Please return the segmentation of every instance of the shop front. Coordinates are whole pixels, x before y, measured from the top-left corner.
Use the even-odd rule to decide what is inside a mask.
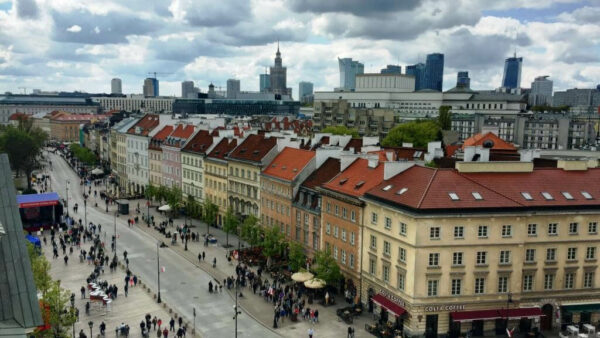
[[[470,331],[472,336],[483,336],[491,333],[497,335],[506,335],[508,330],[525,334],[531,332],[538,327],[539,318],[544,316],[542,309],[535,307],[530,308],[494,309],[450,312],[450,326],[449,331],[450,337],[458,337],[465,332]]]
[[[560,315],[561,331],[567,331],[567,326],[575,326],[584,332],[583,328],[584,328],[586,324],[591,325],[589,324],[595,325],[600,319],[600,303],[575,303],[573,304],[563,304],[560,308]]]
[[[379,313],[378,320],[375,322],[370,324],[366,324],[365,329],[374,335],[380,337],[397,337],[403,335],[404,327],[404,322],[408,314],[404,306],[404,301],[390,294],[384,293],[374,293],[371,288],[369,291],[369,310]]]

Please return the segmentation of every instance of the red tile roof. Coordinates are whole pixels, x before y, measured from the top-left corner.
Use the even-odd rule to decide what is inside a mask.
[[[189,141],[181,151],[203,154],[205,154],[213,142],[213,138],[207,130],[199,130]]]
[[[446,157],[453,157],[457,150],[461,148],[461,146],[459,145],[447,145],[445,149],[446,151]]]
[[[335,158],[330,157],[303,182],[302,185],[307,188],[312,189],[323,184],[327,182],[337,175],[340,171],[340,160]]]
[[[348,151],[351,147],[352,148],[354,149],[354,153],[360,153],[363,143],[363,139],[361,138],[352,138],[344,148],[344,150]]]
[[[315,156],[315,152],[312,151],[285,147],[263,171],[262,174],[290,181],[294,179],[306,166]]]
[[[179,124],[173,132],[169,137],[173,137],[182,139],[186,139],[190,137],[194,132],[195,130],[195,126],[190,124]]]
[[[167,125],[161,130],[151,139],[149,144],[149,148],[155,150],[161,150],[160,146],[167,136],[171,134],[174,128],[175,127],[171,125]]]
[[[492,149],[497,150],[517,150],[517,148],[512,144],[503,140],[493,133],[489,132],[485,134],[479,133],[467,139],[463,142],[463,149],[468,146],[482,146],[490,144]]]
[[[237,139],[233,139],[223,138],[213,149],[207,156],[208,158],[223,159],[237,146]]]
[[[21,113],[18,112],[11,115],[10,114],[9,120],[14,121],[25,120],[29,118],[31,116],[27,115],[29,114]]]
[[[434,210],[439,209],[454,209],[460,212],[466,209],[520,208],[559,207],[574,207],[600,204],[600,168],[589,169],[585,171],[565,171],[561,169],[535,169],[531,172],[511,173],[460,173],[454,169],[436,169],[418,166],[414,166],[388,180],[382,182],[368,191],[366,196],[414,209]],[[592,199],[587,199],[581,192],[591,193]],[[454,193],[458,199],[452,199],[449,193]],[[530,200],[524,197],[523,193],[529,194]],[[541,193],[548,193],[549,200]],[[570,194],[568,199],[563,192]]]
[[[155,114],[147,114],[141,119],[133,126],[126,132],[129,134],[146,136],[155,128],[159,125],[160,120],[159,115]],[[140,133],[137,133],[135,129],[140,128]]]
[[[383,163],[379,163],[375,168],[370,168],[368,165],[368,160],[359,158],[355,160],[352,164],[330,181],[323,185],[324,188],[352,196],[359,197],[383,180]]]
[[[274,147],[276,146],[277,142],[276,138],[271,137],[269,138],[265,138],[264,135],[257,135],[253,134],[248,136],[240,145],[234,149],[229,156],[229,158],[236,160],[252,161],[256,162],[260,162],[265,155]]]

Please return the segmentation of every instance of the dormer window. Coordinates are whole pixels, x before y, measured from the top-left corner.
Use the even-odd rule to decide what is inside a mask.
[[[381,189],[384,191],[388,191],[394,186],[390,185],[387,185],[383,188]]]
[[[398,195],[401,195],[405,193],[407,190],[408,192],[408,188],[404,187],[395,193]]]
[[[341,185],[345,184],[348,180],[348,178],[344,178],[339,181],[339,185]]]
[[[360,181],[355,185],[355,189],[358,189],[364,185],[365,181]]]

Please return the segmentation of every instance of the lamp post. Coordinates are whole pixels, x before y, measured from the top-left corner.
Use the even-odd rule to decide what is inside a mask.
[[[68,194],[70,182],[70,180],[67,180],[66,183],[66,204],[67,211],[66,213],[68,218],[69,214],[69,199]]]
[[[147,204],[147,217],[146,219],[147,223],[147,227],[150,227],[150,201],[148,197]]]
[[[161,298],[160,283],[160,263],[159,248],[159,244],[158,240],[156,244],[157,252],[156,250],[157,256],[157,274],[158,286],[158,290],[157,303],[161,303],[162,302]]]
[[[86,196],[84,192],[84,220],[86,228],[88,224],[87,221],[87,194]]]
[[[506,314],[506,323],[505,327],[508,334],[508,330],[509,314],[509,306],[512,301],[512,293],[509,292],[507,295],[507,299]]]
[[[94,321],[89,321],[88,323],[90,330],[90,337],[93,337],[92,331],[94,323],[92,322]]]
[[[114,258],[116,261],[117,257],[117,235],[116,224],[116,220],[118,212],[118,210],[115,210],[114,217]]]
[[[234,314],[235,324],[235,337],[237,338],[238,331],[237,326],[238,328],[238,315],[242,313],[238,310],[238,303],[239,283],[237,279],[236,278],[236,282],[235,303],[234,308],[235,316]],[[240,261],[241,237],[240,231],[238,230],[238,251],[237,252],[238,257],[238,261],[237,265],[239,266],[240,265]],[[239,222],[238,221],[238,229],[240,229]]]
[[[188,212],[187,208],[188,207],[184,208],[184,225],[183,232],[185,244],[184,251],[188,251],[188,239],[187,232],[188,234],[187,217]]]

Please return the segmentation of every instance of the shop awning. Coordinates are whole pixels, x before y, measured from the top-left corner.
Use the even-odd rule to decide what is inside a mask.
[[[35,194],[21,195],[17,195],[17,203],[19,204],[19,208],[23,208],[40,207],[46,206],[57,205],[59,200],[59,195],[55,192],[49,192],[51,193]]]
[[[562,305],[562,310],[569,313],[582,312],[599,312],[600,310],[600,303],[590,303],[586,304],[580,304],[566,305]]]
[[[380,294],[376,294],[376,295],[372,297],[372,301],[382,307],[391,312],[396,316],[400,316],[406,312],[406,310],[397,304],[385,297],[384,295]]]
[[[544,316],[540,308],[535,307],[533,308],[516,308],[507,310],[505,309],[481,310],[471,311],[455,312],[451,313],[452,319],[457,322],[465,322],[477,320],[487,320],[507,318],[507,312],[510,319],[529,318],[534,318]]]

